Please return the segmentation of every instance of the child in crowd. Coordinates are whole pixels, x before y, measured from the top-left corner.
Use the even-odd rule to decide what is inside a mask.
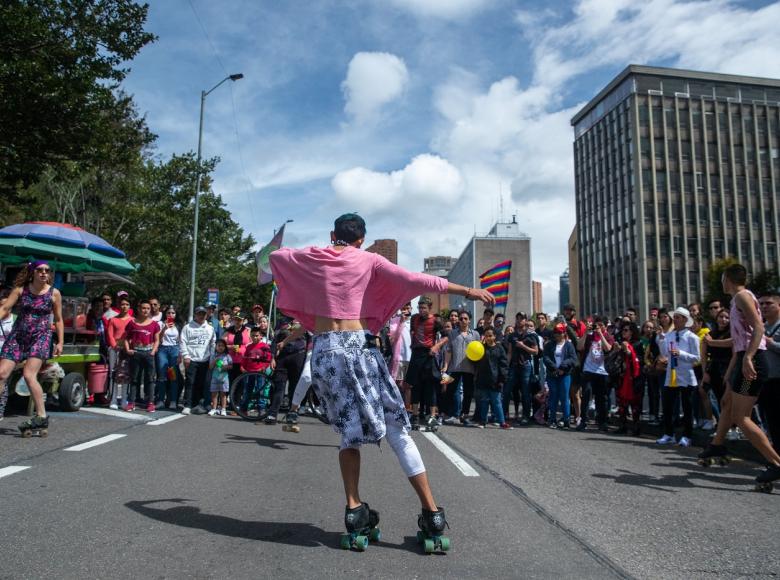
[[[218,339],[215,344],[215,351],[212,355],[209,364],[212,373],[211,378],[210,390],[211,394],[211,408],[207,414],[213,416],[217,415],[226,416],[227,396],[230,384],[229,373],[232,367],[233,363],[231,356],[227,352],[228,347],[227,342],[223,339]]]
[[[488,405],[490,405],[493,416],[502,429],[509,430],[513,428],[506,422],[501,400],[501,395],[508,371],[508,365],[507,354],[503,347],[497,343],[495,330],[491,326],[482,330],[485,350],[484,356],[476,363],[475,388],[476,388],[479,413],[479,427],[485,427],[487,423],[488,411]]]
[[[7,316],[4,319],[0,320],[0,348],[4,343],[6,338],[11,332],[15,318],[13,314],[9,311]],[[10,385],[5,385],[5,387],[0,387],[2,391],[0,394],[0,420],[2,422],[10,388]],[[0,306],[2,306],[7,300],[10,294],[10,290],[4,289],[0,294]]]
[[[262,341],[263,335],[259,327],[256,327],[251,330],[250,337],[251,342],[245,348],[241,369],[244,372],[266,372],[271,366],[273,357],[270,345],[267,341]]]

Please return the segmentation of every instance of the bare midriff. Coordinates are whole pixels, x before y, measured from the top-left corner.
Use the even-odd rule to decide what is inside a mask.
[[[323,332],[346,331],[359,331],[364,329],[368,326],[364,319],[334,319],[325,317],[317,316],[315,320],[315,332],[318,333]]]

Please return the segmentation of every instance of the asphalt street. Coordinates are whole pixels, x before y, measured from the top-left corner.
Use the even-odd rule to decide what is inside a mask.
[[[511,431],[444,428],[436,435],[415,433],[439,503],[447,509],[452,550],[445,555],[424,556],[415,539],[419,506],[389,447],[363,449],[361,494],[381,515],[382,540],[363,553],[340,550],[344,503],[337,462],[338,439],[329,426],[304,417],[300,434],[283,432],[280,426],[255,425],[237,418],[134,413],[133,418],[83,411],[71,414],[53,413],[49,438],[20,439],[16,427],[21,417],[6,418],[0,425],[0,578],[171,578],[256,577],[315,578],[354,575],[376,578],[504,577],[559,578],[774,578],[780,573],[777,532],[780,510],[780,492],[768,495],[751,491],[757,465],[738,461],[724,468],[701,469],[695,462],[696,449],[658,448],[648,439],[558,431],[537,427]]]

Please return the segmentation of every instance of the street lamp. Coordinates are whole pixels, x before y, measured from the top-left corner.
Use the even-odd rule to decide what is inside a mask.
[[[200,162],[201,162],[202,141],[204,110],[206,96],[227,81],[237,81],[243,78],[244,74],[238,73],[227,76],[209,90],[201,92],[200,117],[197,156],[197,174],[195,198],[195,205],[193,235],[192,259],[191,270],[191,288],[189,308],[189,320],[193,320],[194,311],[196,275],[197,246],[199,226],[199,199],[202,175]]]

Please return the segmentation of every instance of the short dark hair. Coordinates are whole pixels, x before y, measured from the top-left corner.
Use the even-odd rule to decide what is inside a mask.
[[[421,296],[418,301],[418,306],[421,305],[425,305],[429,307],[432,307],[433,303],[432,299],[430,297],[426,296]]]
[[[483,312],[483,316],[489,314],[494,315],[495,313],[493,309],[488,307],[489,308],[485,308]]]
[[[138,299],[137,306],[140,308],[141,305],[146,304],[150,305],[150,303],[149,299],[143,298],[139,300]]]
[[[743,265],[736,263],[738,264],[732,264],[726,267],[723,272],[724,276],[733,283],[738,285],[743,286],[747,283],[747,270]]]
[[[465,314],[469,319],[470,321],[471,317],[470,312],[467,310],[463,309],[463,310],[458,311],[454,311],[452,312],[457,312],[458,316],[459,317]]]
[[[708,302],[708,308],[711,308],[713,304],[717,302],[719,307],[720,307],[721,303],[721,300],[716,298],[717,299],[713,299]]]
[[[516,321],[518,318],[522,320],[527,320],[527,314],[524,312],[519,312],[517,313],[516,313],[515,317]]]
[[[365,237],[366,233],[366,225],[364,219],[356,213],[348,213],[340,216],[334,221],[334,234],[336,239],[349,243],[352,243]]]
[[[495,328],[493,326],[489,326],[482,329],[483,335],[489,331],[494,333],[495,335],[496,331]]]
[[[250,335],[256,333],[260,333],[261,331],[261,330],[258,325],[254,327],[252,327],[250,331]]]
[[[637,310],[635,308],[631,307],[627,308],[626,308],[625,312],[631,312],[635,314],[637,314]]]

